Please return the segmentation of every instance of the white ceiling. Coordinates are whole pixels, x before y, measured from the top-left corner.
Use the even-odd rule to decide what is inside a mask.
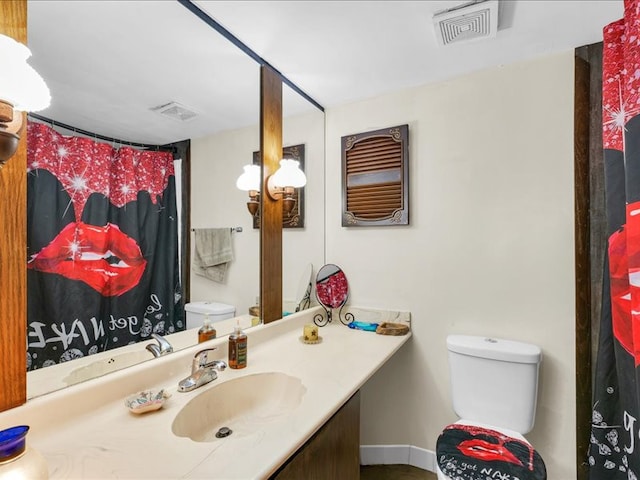
[[[146,143],[164,143],[254,124],[258,121],[258,65],[176,1],[88,1],[28,0],[29,45],[33,53],[31,64],[42,74],[52,91],[53,105],[41,113],[50,118],[108,136]],[[500,23],[496,38],[438,47],[432,22],[433,13],[465,2],[455,1],[195,1],[198,6],[326,108],[400,89],[435,82],[481,69],[512,63],[601,41],[604,25],[623,16],[623,0],[500,0]],[[187,123],[161,117],[149,109],[174,100],[196,111],[200,115]],[[285,110],[294,111],[294,97],[286,90]]]
[[[532,58],[601,41],[603,26],[623,16],[623,0],[549,0],[500,0],[498,33],[495,38],[439,47],[432,21],[434,13],[463,4],[469,0],[444,1],[217,1],[195,0],[206,12],[324,106],[329,107],[399,89],[439,81],[477,70]]]

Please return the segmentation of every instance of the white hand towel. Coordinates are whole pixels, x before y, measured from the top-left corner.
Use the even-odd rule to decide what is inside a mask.
[[[209,279],[220,283],[224,283],[229,264],[233,259],[233,252],[230,228],[214,228],[210,229],[195,229],[195,252],[193,264],[194,272]]]

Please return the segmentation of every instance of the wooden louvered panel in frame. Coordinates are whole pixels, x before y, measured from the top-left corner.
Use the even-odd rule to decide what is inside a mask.
[[[408,124],[395,127],[342,137],[343,209],[342,226],[393,225],[405,225],[409,224],[408,187]]]

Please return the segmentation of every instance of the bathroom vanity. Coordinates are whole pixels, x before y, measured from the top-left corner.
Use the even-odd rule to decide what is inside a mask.
[[[217,348],[210,358],[227,360],[227,338],[219,338],[31,400],[23,406],[0,413],[0,429],[20,424],[31,425],[27,443],[45,456],[52,479],[130,478],[221,478],[229,479],[274,478],[285,480],[316,467],[342,472],[347,468],[357,468],[359,441],[359,389],[412,335],[388,336],[348,328],[335,319],[320,331],[321,341],[315,345],[301,342],[303,327],[323,310],[316,307],[248,330],[248,367],[241,370],[226,369],[212,382],[187,393],[177,392],[178,382],[190,374],[193,356],[202,348]],[[124,405],[125,396],[147,389],[163,389],[171,395],[160,410],[138,415],[131,413]],[[409,313],[354,310],[356,319],[363,321],[409,321]],[[345,455],[330,466],[322,454],[325,445],[333,445]],[[233,433],[223,438],[216,438],[222,427],[228,427]],[[336,438],[345,443],[335,445]]]
[[[327,421],[311,439],[293,455],[286,462],[269,480],[298,480],[302,478],[337,479],[342,478],[355,479],[359,478],[360,463],[359,458],[360,402],[360,392],[358,391],[331,419]]]

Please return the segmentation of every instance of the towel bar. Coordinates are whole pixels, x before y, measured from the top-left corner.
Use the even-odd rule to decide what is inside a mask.
[[[243,231],[243,227],[239,226],[237,227],[230,227],[230,229],[232,233],[237,232],[239,233]],[[191,230],[192,232],[196,230],[197,229],[193,228]]]

